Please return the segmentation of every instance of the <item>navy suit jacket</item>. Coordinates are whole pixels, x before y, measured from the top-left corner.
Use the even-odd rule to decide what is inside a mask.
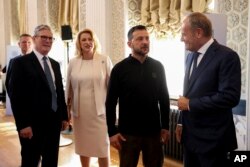
[[[46,123],[46,121],[51,114],[49,113],[53,112],[51,108],[52,98],[51,92],[43,69],[41,65],[34,52],[31,52],[30,54],[16,58],[12,62],[11,71],[8,84],[9,86],[8,91],[11,102],[11,104],[16,123],[17,129],[20,130],[26,127],[31,126],[44,126]],[[58,108],[56,112],[55,121],[55,125],[61,126],[61,121],[63,120],[67,121],[68,119],[67,109],[65,101],[62,79],[59,63],[49,57],[51,64],[52,68],[54,72],[55,77],[55,81],[57,96],[57,100]]]
[[[12,63],[15,59],[21,56],[20,54],[19,56],[18,56],[14,58],[10,59],[7,70],[5,84],[7,92],[8,93],[9,86],[9,82],[11,73],[11,69]]]
[[[181,112],[181,121],[183,126],[182,141],[186,147],[195,152],[200,153],[204,153],[214,149],[229,151],[237,148],[237,144],[235,128],[233,120],[232,108],[238,104],[240,99],[241,85],[241,66],[238,54],[231,49],[224,46],[214,41],[205,53],[194,74],[188,79],[187,72],[185,74],[184,96],[190,99],[189,104],[189,111],[185,111]],[[190,68],[192,61],[192,54],[189,54],[187,58],[186,71]]]

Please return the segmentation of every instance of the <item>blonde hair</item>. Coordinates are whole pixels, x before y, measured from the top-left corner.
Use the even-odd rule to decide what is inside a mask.
[[[83,33],[87,33],[90,34],[90,35],[92,38],[94,42],[94,47],[93,49],[94,53],[99,53],[100,55],[101,51],[101,46],[98,39],[96,35],[92,30],[88,29],[83,29],[85,30],[80,31],[77,36],[76,43],[76,54],[75,52],[76,57],[81,57],[82,55],[82,50],[80,44],[80,38]]]

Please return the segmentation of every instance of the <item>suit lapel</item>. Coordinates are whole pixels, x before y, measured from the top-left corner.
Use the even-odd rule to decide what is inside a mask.
[[[217,40],[216,42],[215,40],[207,50],[199,64],[197,68],[194,72],[189,79],[189,82],[186,87],[187,87],[184,95],[187,95],[189,91],[190,91],[197,79],[202,73],[207,66],[212,60],[215,55],[214,53],[216,49],[218,46]],[[192,61],[191,62],[192,64]]]
[[[48,82],[43,69],[41,65],[34,52],[32,52],[31,55],[31,62],[32,62],[34,66],[34,70],[37,71],[38,75],[40,75],[42,79],[46,84],[48,87],[49,88]]]

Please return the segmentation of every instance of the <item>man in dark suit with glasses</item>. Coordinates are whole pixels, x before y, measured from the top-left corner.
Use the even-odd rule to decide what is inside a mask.
[[[62,80],[59,63],[53,59],[49,57],[49,50],[50,52],[54,40],[52,32],[49,26],[45,25],[40,25],[35,28],[33,39],[34,43],[34,51],[25,56],[22,56],[15,59],[12,64],[12,70],[9,83],[9,88],[11,104],[21,145],[21,150],[22,162],[21,167],[38,167],[41,160],[42,167],[57,167],[60,135],[60,131],[68,126],[68,116],[65,101]]]

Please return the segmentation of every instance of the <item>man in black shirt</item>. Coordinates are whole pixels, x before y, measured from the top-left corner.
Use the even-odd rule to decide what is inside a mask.
[[[131,49],[132,52],[129,57],[116,64],[111,73],[107,95],[106,104],[106,111],[108,130],[111,145],[119,150],[120,160],[120,167],[136,167],[138,162],[139,157],[141,150],[143,155],[143,162],[144,166],[155,167],[161,167],[163,164],[163,150],[162,144],[164,144],[168,141],[169,135],[169,112],[170,108],[168,91],[166,83],[165,72],[163,65],[158,61],[148,57],[149,47],[149,34],[145,26],[140,25],[130,28],[128,34],[128,45]],[[118,126],[115,125],[116,119],[116,105],[119,100],[119,117]]]

